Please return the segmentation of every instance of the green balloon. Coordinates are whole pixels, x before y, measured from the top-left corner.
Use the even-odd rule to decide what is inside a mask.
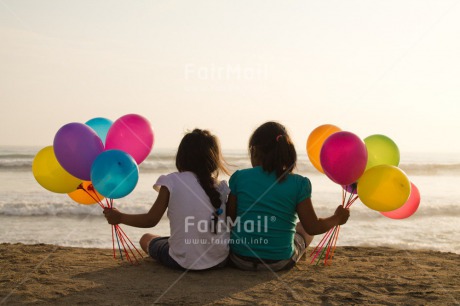
[[[398,166],[400,161],[400,155],[399,148],[393,140],[388,137],[384,135],[377,134],[375,135],[371,135],[364,139],[365,144],[368,152],[368,159],[366,167],[366,170],[379,165],[387,165]]]

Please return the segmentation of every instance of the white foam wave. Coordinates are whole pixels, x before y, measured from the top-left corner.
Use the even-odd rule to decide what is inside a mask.
[[[74,215],[74,216],[85,215],[100,216],[102,213],[102,209],[98,204],[88,205],[82,205],[65,199],[58,202],[46,201],[38,202],[33,202],[19,201],[7,203],[0,203],[0,215],[13,216],[52,216],[65,215],[69,216]],[[128,205],[122,205],[116,202],[115,206],[120,208],[122,207],[124,212],[129,213],[134,213],[145,212],[149,209],[148,205],[137,203],[131,203]]]

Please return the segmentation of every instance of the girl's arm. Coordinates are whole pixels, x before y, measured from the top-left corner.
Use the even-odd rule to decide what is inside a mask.
[[[115,208],[111,209],[105,209],[104,214],[109,224],[115,225],[120,223],[135,227],[144,228],[154,227],[160,220],[164,214],[168,206],[170,193],[167,187],[161,186],[158,197],[148,213],[142,214],[126,214],[119,211]]]
[[[317,217],[310,198],[308,198],[298,204],[296,210],[298,214],[302,226],[309,235],[316,235],[324,233],[335,226],[344,224],[347,222],[349,215],[349,210],[340,205],[336,208],[335,214],[327,218],[323,219]]]
[[[234,222],[236,218],[237,206],[237,197],[234,195],[230,193],[228,199],[226,206],[226,215],[231,218],[232,222]]]

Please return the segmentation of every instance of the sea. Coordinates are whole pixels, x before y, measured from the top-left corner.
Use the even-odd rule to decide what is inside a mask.
[[[460,254],[460,179],[460,154],[438,153],[401,153],[401,161],[400,168],[405,171],[411,181],[420,189],[421,201],[418,211],[409,218],[401,220],[390,219],[368,208],[358,200],[352,205],[350,220],[341,228],[337,243],[340,246],[382,246],[407,249],[427,249]],[[0,243],[53,244],[62,246],[108,248],[112,248],[111,227],[106,221],[98,205],[83,205],[73,202],[68,195],[53,193],[42,188],[35,180],[31,170],[33,158],[42,147],[8,147],[2,146],[0,152]],[[160,175],[175,172],[175,150],[153,149],[152,153],[140,166],[140,177],[137,186],[128,196],[114,201],[115,207],[126,213],[143,213],[148,211],[158,195],[152,186]],[[313,188],[312,201],[318,217],[326,217],[332,214],[341,202],[342,188],[312,167],[305,152],[299,152],[296,172],[311,179]],[[169,223],[166,214],[156,227],[148,229],[142,229],[121,225],[132,241],[138,241],[142,234],[149,232],[161,235],[169,235]],[[224,156],[232,171],[251,167],[247,152],[243,150],[224,150]],[[312,245],[319,243],[321,237],[316,237]],[[228,175],[219,178],[228,181]]]

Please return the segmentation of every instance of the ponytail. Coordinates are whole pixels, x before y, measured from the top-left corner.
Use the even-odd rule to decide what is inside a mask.
[[[208,196],[213,207],[216,209],[220,208],[221,204],[222,204],[220,196],[220,193],[216,190],[215,183],[215,179],[210,176],[197,174],[199,183],[205,192]]]
[[[297,158],[295,148],[284,126],[276,122],[267,122],[255,130],[250,139],[249,144],[251,159],[261,166],[265,172],[274,172],[278,180],[282,181],[286,178],[287,174],[291,173],[295,167]]]
[[[219,215],[221,215],[223,210],[220,207],[222,203],[221,199],[220,194],[216,189],[215,184],[215,179],[208,175],[204,174],[203,175],[197,174],[199,183],[209,198],[211,203],[214,208],[211,219],[213,223],[213,231],[215,235],[217,232],[217,226]]]

